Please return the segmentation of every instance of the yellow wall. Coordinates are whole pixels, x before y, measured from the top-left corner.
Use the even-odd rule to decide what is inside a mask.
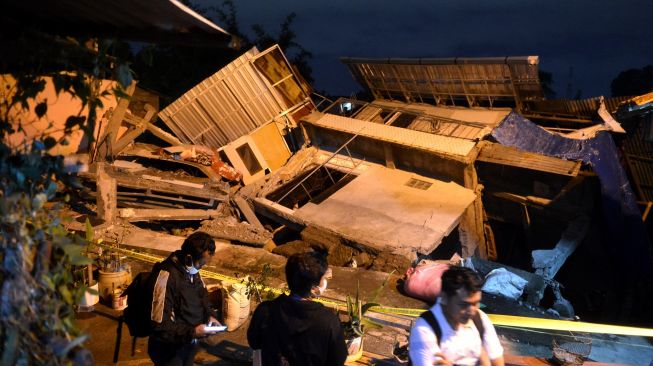
[[[81,101],[67,93],[56,94],[51,77],[42,77],[47,82],[44,91],[38,94],[36,100],[31,99],[27,110],[13,109],[9,112],[9,119],[16,122],[13,127],[16,132],[6,137],[7,142],[11,147],[19,149],[24,146],[29,146],[34,139],[41,139],[50,136],[58,140],[64,136],[64,130],[66,119],[72,115],[76,115],[82,110],[81,115],[88,116],[88,108],[82,109]],[[78,152],[79,147],[82,142],[83,132],[77,127],[67,137],[68,145],[58,145],[52,148],[48,153],[66,155]],[[100,126],[100,120],[106,111],[115,107],[117,103],[113,95],[101,97],[103,108],[98,108],[97,113],[98,118],[95,130],[95,136],[99,136],[99,128],[106,126],[106,121]],[[10,75],[0,75],[0,89],[8,94],[0,96],[10,98],[17,81]],[[39,119],[34,111],[36,105],[44,101],[47,101],[47,114]],[[103,80],[100,87],[102,91],[112,89],[116,86],[115,82],[108,80]],[[22,132],[18,128],[22,126]]]
[[[277,127],[276,123],[272,122],[265,125],[253,132],[251,136],[259,150],[264,157],[270,169],[274,171],[284,165],[291,155],[286,144]]]

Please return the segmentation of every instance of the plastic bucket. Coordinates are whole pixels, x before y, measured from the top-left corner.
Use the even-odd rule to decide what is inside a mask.
[[[346,344],[348,351],[348,355],[346,359],[346,363],[358,361],[362,357],[363,351],[363,341],[362,337],[357,337],[346,340]]]
[[[78,311],[93,311],[93,305],[97,304],[100,300],[100,295],[98,295],[98,283],[96,282],[93,286],[89,286],[87,290],[85,291],[83,296],[79,303]],[[90,290],[95,290],[93,294],[88,291]]]
[[[123,295],[123,290],[121,289],[115,289],[112,295],[112,308],[115,310],[122,310],[126,308],[127,304],[127,295]]]

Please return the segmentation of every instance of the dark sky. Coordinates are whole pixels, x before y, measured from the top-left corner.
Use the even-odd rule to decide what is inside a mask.
[[[562,0],[558,1],[512,0],[368,0],[291,1],[287,0],[235,0],[242,29],[247,30],[254,23],[262,24],[269,33],[276,34],[283,19],[292,11],[297,14],[294,26],[298,42],[313,53],[314,87],[332,94],[347,95],[360,89],[338,58],[342,56],[378,58],[397,57],[463,57],[540,55],[540,69],[553,73],[554,87],[559,97],[568,97],[569,83],[574,95],[579,88],[583,97],[610,95],[610,82],[622,70],[653,64],[653,0]],[[207,0],[219,5],[221,0]]]

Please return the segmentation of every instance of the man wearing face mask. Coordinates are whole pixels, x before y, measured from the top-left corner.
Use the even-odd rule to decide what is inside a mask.
[[[148,353],[155,365],[178,366],[191,366],[199,349],[198,340],[214,333],[210,332],[205,329],[208,324],[219,325],[218,321],[211,315],[208,297],[208,293],[200,276],[199,271],[215,253],[215,243],[211,236],[202,232],[197,232],[190,235],[183,243],[180,250],[176,251],[160,264],[154,267],[151,278],[155,278],[151,316],[153,331],[149,338]]]
[[[318,252],[297,253],[288,258],[285,270],[290,296],[283,294],[274,300],[261,303],[254,313],[247,334],[249,345],[256,350],[261,350],[262,366],[339,366],[344,364],[347,354],[342,327],[336,314],[317,302],[311,301],[311,298],[319,296],[326,290],[330,274],[324,254]]]

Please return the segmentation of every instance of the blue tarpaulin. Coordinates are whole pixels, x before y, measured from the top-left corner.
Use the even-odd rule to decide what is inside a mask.
[[[606,222],[606,234],[609,241],[610,254],[624,266],[632,268],[636,273],[649,274],[653,271],[653,264],[649,239],[633,192],[624,169],[620,164],[617,149],[610,134],[605,131],[598,132],[595,137],[586,139],[573,139],[548,132],[517,113],[511,112],[491,134],[499,143],[526,151],[571,160],[579,160],[591,166],[600,179],[603,215]]]

